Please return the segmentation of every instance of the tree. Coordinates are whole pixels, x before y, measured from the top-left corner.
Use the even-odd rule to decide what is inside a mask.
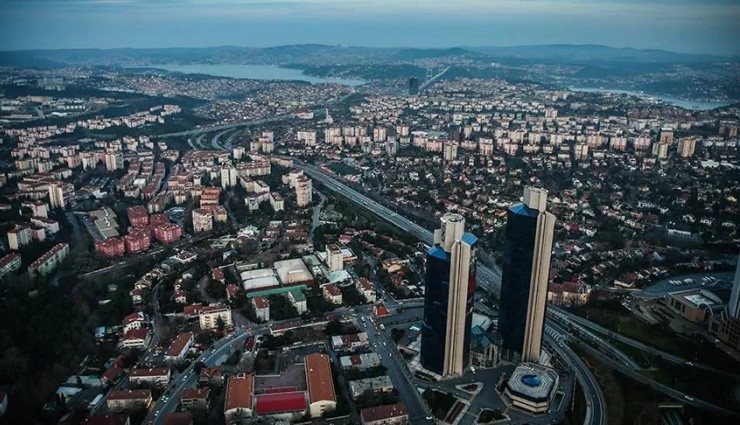
[[[224,284],[216,280],[210,279],[205,289],[206,294],[210,297],[216,300],[222,299],[226,297],[226,292]]]
[[[342,329],[342,325],[340,321],[337,319],[335,319],[327,323],[324,333],[330,336],[337,335],[341,334]]]
[[[222,333],[224,332],[226,325],[226,324],[222,317],[220,315],[217,319],[216,323],[218,331]]]

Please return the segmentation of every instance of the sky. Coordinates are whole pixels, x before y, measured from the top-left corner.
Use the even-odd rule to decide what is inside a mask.
[[[617,47],[654,48],[679,52],[730,55],[740,55],[740,0],[360,0],[0,0],[0,50],[76,48],[161,47],[201,47],[227,45],[262,47],[288,44],[313,43],[377,47],[507,46],[553,44],[599,44]]]

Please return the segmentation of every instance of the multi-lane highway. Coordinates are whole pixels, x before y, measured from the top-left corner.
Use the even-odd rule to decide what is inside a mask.
[[[294,165],[305,172],[308,176],[321,183],[329,190],[338,194],[362,208],[363,208],[427,244],[433,244],[433,233],[382,205],[363,195],[334,178],[319,168],[301,161],[295,160]],[[587,419],[584,424],[606,424],[606,407],[603,394],[597,384],[592,372],[574,352],[564,344],[551,343],[550,346],[575,370],[577,379],[582,388],[587,401]],[[479,263],[477,269],[477,285],[486,291],[500,293],[501,271],[498,267],[489,267],[484,264]],[[545,335],[546,341],[551,337]]]

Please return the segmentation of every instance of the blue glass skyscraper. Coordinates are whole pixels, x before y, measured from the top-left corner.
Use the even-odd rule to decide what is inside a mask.
[[[507,212],[507,216],[498,323],[498,330],[502,340],[502,354],[506,358],[528,362],[535,362],[539,361],[544,324],[548,281],[555,219],[554,215],[546,210],[547,190],[525,187],[524,202],[512,205]]]
[[[424,319],[421,346],[421,365],[426,369],[442,376],[461,375],[469,363],[469,352],[471,329],[473,298],[475,287],[475,249],[478,239],[470,233],[464,233],[465,219],[458,214],[447,214],[441,218],[442,226],[435,231],[435,244],[428,250],[426,269]]]

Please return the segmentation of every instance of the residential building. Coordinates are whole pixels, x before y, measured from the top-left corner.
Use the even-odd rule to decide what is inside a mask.
[[[233,326],[231,310],[229,307],[217,304],[203,307],[200,312],[199,317],[200,330],[218,329],[219,325],[219,319],[223,323],[225,330]]]
[[[254,308],[257,319],[262,322],[266,322],[270,320],[270,305],[269,301],[266,297],[262,296],[255,296],[251,301]]]
[[[196,233],[207,231],[213,230],[213,219],[212,214],[210,209],[202,208],[197,208],[192,211],[192,217],[193,231]]]
[[[342,293],[338,286],[330,283],[323,286],[322,289],[322,294],[324,299],[334,304],[341,305],[343,301]]]
[[[228,379],[224,405],[224,412],[225,422],[229,424],[236,423],[234,424],[248,423],[253,415],[254,376],[250,374],[239,374]]]
[[[349,381],[350,393],[353,400],[355,400],[361,396],[366,395],[378,395],[384,393],[390,393],[394,387],[393,383],[387,375],[383,375],[376,377]]]
[[[68,201],[65,193],[63,184],[59,183],[53,183],[48,186],[49,200],[49,204],[51,208],[60,208],[65,209],[67,205]]]
[[[194,334],[191,332],[185,332],[178,335],[178,337],[174,340],[165,354],[164,359],[166,362],[175,363],[183,360],[187,353],[194,343]]]
[[[372,283],[368,279],[364,278],[359,278],[357,281],[356,286],[359,293],[362,294],[365,299],[367,303],[375,303],[377,299],[375,289]]]
[[[361,371],[373,368],[381,365],[379,357],[376,353],[363,353],[361,354],[356,354],[339,357],[340,364],[343,370],[356,370]]]
[[[29,275],[34,276],[47,274],[57,267],[66,257],[69,253],[69,244],[65,243],[58,243],[31,264],[28,268]]]
[[[108,393],[107,400],[107,406],[110,411],[117,412],[121,412],[125,411],[130,412],[145,410],[149,408],[152,402],[152,393],[150,389],[120,390],[113,389]]]
[[[312,201],[312,180],[304,176],[296,178],[295,189],[298,208],[306,207],[310,205]]]
[[[179,239],[182,235],[182,229],[178,225],[171,223],[164,224],[154,227],[154,233],[155,237],[159,242],[167,244],[175,241]]]
[[[460,214],[447,213],[441,219],[441,228],[434,231],[434,245],[427,253],[426,286],[421,346],[421,365],[426,369],[442,376],[461,375],[470,362],[469,350],[473,300],[473,294],[475,290],[475,251],[478,239],[473,235],[465,232],[465,220]]]
[[[124,334],[133,329],[142,329],[147,322],[146,316],[144,312],[134,312],[124,318],[123,323],[123,330]]]
[[[329,270],[334,271],[338,271],[343,270],[344,266],[343,254],[341,249],[335,244],[327,244],[326,249],[326,263]]]
[[[209,400],[210,390],[207,388],[188,388],[183,391],[181,399],[182,408],[190,411],[197,410],[209,410]]]
[[[8,241],[8,245],[11,250],[19,250],[23,246],[29,244],[33,239],[33,230],[29,226],[20,224],[16,224],[14,228],[8,231],[7,236]]]
[[[132,329],[126,332],[122,341],[123,348],[127,348],[142,349],[146,348],[149,344],[150,339],[151,335],[148,329],[143,328],[139,329]]]
[[[552,304],[564,307],[579,306],[585,305],[588,301],[591,287],[585,284],[569,282],[559,284],[551,284],[548,286],[547,301]]]
[[[149,216],[147,208],[141,205],[130,207],[127,210],[127,215],[131,226],[136,227],[140,227],[145,226],[149,224]]]
[[[408,411],[404,403],[396,403],[389,405],[384,405],[362,409],[360,412],[361,425],[403,425],[407,424],[409,420]]]
[[[503,260],[500,309],[498,329],[502,339],[502,355],[506,358],[536,363],[540,356],[544,324],[555,216],[546,210],[547,198],[547,190],[526,186],[524,193],[524,202],[515,204],[508,209],[505,238],[506,242]]]
[[[679,140],[678,152],[681,157],[686,158],[693,156],[696,148],[696,139],[693,137],[684,137]]]
[[[270,204],[274,212],[283,211],[284,209],[284,200],[282,196],[277,192],[270,192]]]
[[[129,381],[134,386],[146,386],[152,388],[156,387],[163,388],[169,384],[171,377],[171,372],[169,368],[132,368],[129,373]]]
[[[106,239],[100,240],[95,242],[95,251],[104,256],[109,258],[121,256],[126,252],[126,246],[124,238],[116,237],[112,237]]]
[[[334,388],[333,376],[330,365],[328,355],[321,353],[316,353],[305,356],[305,372],[307,380],[309,407],[309,413],[312,418],[320,418],[326,412],[330,412],[336,410],[336,396]]]
[[[17,253],[9,253],[0,259],[0,278],[20,269],[22,265],[21,255]]]

